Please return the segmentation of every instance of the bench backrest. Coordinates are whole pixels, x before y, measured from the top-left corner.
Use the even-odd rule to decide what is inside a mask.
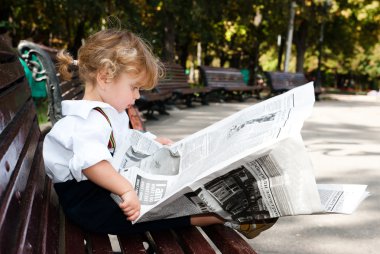
[[[218,88],[239,86],[246,86],[243,75],[240,71],[239,69],[233,68],[224,68],[205,66],[200,66],[201,79],[205,86]]]
[[[20,53],[32,71],[38,71],[44,73],[46,76],[46,86],[49,102],[49,112],[48,112],[50,121],[54,124],[60,119],[62,118],[62,113],[61,102],[64,100],[75,100],[83,98],[84,92],[84,86],[79,78],[77,67],[72,69],[72,79],[68,81],[61,81],[55,67],[55,57],[54,52],[59,52],[56,50],[50,50],[45,46],[38,45],[32,42],[26,41],[21,41],[18,47]],[[130,124],[132,128],[140,130],[145,130],[137,108],[134,107],[127,110],[130,118]],[[31,59],[37,58],[40,61],[37,63]]]
[[[178,89],[187,89],[190,87],[188,83],[188,77],[185,73],[184,69],[179,64],[171,63],[164,63],[165,70],[165,74],[164,78],[160,79],[157,86],[157,89],[161,91],[172,91]]]
[[[305,76],[304,73],[300,73],[280,72],[265,72],[265,76],[267,77],[267,82],[268,84],[271,88],[274,93],[279,93],[287,91],[296,87],[302,85],[306,84],[308,81]]]
[[[59,216],[58,202],[54,197],[49,195],[51,186],[49,178],[45,175],[42,158],[40,137],[41,135],[37,121],[36,111],[31,96],[29,85],[17,55],[0,39],[0,166],[0,253],[57,253],[58,246],[57,241],[58,229],[57,225]],[[46,242],[52,243],[47,247]],[[55,249],[45,249],[50,247]]]

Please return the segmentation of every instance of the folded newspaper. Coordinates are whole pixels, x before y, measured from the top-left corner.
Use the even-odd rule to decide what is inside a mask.
[[[138,222],[206,213],[216,213],[226,219],[241,222],[253,221],[258,219],[305,214],[336,213],[352,213],[368,193],[365,185],[317,185],[313,173],[311,161],[304,146],[300,132],[306,118],[311,114],[314,102],[314,90],[312,82],[249,107],[234,114],[169,146],[163,146],[147,135],[131,129],[131,138],[116,152],[112,165],[133,184],[141,202],[141,216],[134,222]]]

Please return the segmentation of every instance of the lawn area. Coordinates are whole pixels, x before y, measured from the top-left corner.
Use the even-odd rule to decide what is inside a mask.
[[[41,98],[37,99],[34,99],[35,107],[36,105],[38,121],[39,125],[45,124],[49,121],[48,116],[48,99],[46,98]]]

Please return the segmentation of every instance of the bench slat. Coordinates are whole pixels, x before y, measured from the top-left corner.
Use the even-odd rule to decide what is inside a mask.
[[[176,254],[184,254],[183,250],[179,244],[176,240],[173,234],[170,230],[166,230],[164,231],[158,231],[160,232],[155,231],[150,232],[150,236],[152,237],[153,243],[155,250],[158,254],[165,254],[169,253]]]
[[[22,79],[17,82],[13,84],[13,87],[5,92],[0,93],[0,114],[1,118],[0,125],[0,132],[2,132],[13,119],[13,118],[23,105],[30,97],[30,92],[27,81],[26,79]]]
[[[62,100],[70,100],[75,99],[73,100],[81,99],[83,97],[84,93],[84,91],[82,87],[76,87],[70,90],[66,91],[66,93],[62,94]]]
[[[41,215],[44,209],[44,204],[45,180],[47,177],[45,173],[44,168],[42,154],[42,144],[43,143],[39,142],[36,153],[35,153],[27,188],[27,194],[26,202],[24,202],[27,212],[28,216],[25,216],[25,220],[22,222],[24,223],[22,227],[26,229],[24,244],[24,251],[19,253],[33,253],[42,253],[43,245],[44,241],[43,237],[44,237],[43,233],[45,229],[43,224],[46,224],[47,218]],[[38,127],[36,122],[36,128],[39,133]],[[36,136],[38,137],[40,133]]]
[[[175,232],[178,237],[179,238],[186,253],[193,254],[200,254],[198,253],[207,254],[214,254],[215,252],[213,249],[203,236],[196,227],[188,227],[184,228],[179,228],[175,230]]]
[[[85,243],[85,235],[83,231],[78,227],[70,222],[65,216],[61,216],[63,217],[64,225],[63,236],[60,237],[60,240],[64,239],[64,244],[63,248],[65,254],[73,254],[71,253],[80,254],[86,254]]]
[[[31,188],[31,180],[36,173],[29,170],[33,164],[34,159],[36,152],[40,133],[38,127],[35,122],[33,127],[29,124],[33,121],[26,121],[23,119],[24,124],[20,128],[28,129],[27,133],[28,133],[27,137],[23,142],[25,144],[22,149],[16,156],[20,156],[15,158],[17,165],[11,178],[4,198],[1,205],[1,214],[0,223],[1,227],[0,234],[0,238],[2,242],[13,243],[9,245],[22,250],[27,246],[26,235],[28,224],[30,220],[31,208],[34,196],[35,188]],[[19,137],[18,135],[15,137],[16,141]],[[9,232],[14,232],[13,234],[9,234]],[[18,253],[24,253],[23,250]]]
[[[250,254],[257,254],[244,239],[237,234],[233,229],[220,225],[211,225],[213,226],[201,227],[204,231],[222,253],[229,253]]]
[[[144,241],[146,241],[144,237],[142,235],[138,234],[134,235],[126,236],[122,236],[124,237],[118,236],[119,243],[123,254],[143,254],[147,253],[147,252],[143,244]]]
[[[29,112],[30,107],[33,105],[29,101],[15,117],[14,122],[8,126],[8,128],[1,134],[7,134],[0,140],[0,189],[1,211],[5,212],[7,202],[5,200],[10,198],[9,195],[13,195],[13,191],[9,186],[24,189],[26,181],[23,177],[23,184],[15,182],[10,182],[13,176],[13,181],[19,177],[17,175],[20,170],[22,174],[26,173],[29,174],[29,170],[27,169],[30,158],[24,158],[26,152],[29,147],[24,145],[31,139],[29,134],[32,127],[33,117],[34,119],[33,110]],[[24,187],[18,186],[13,186],[17,183],[22,185]],[[0,223],[4,222],[3,221],[0,216]]]
[[[131,107],[127,109],[127,111],[130,121],[130,126],[133,130],[134,129],[142,131],[145,131],[145,128],[141,119],[138,110],[135,108],[137,107]]]
[[[59,84],[61,91],[62,94],[65,93],[70,90],[74,87],[79,87],[83,90],[84,90],[84,86],[81,83],[79,79],[79,76],[75,76],[75,80],[65,81],[64,81]]]
[[[110,240],[107,234],[92,234],[87,237],[89,243],[88,246],[88,252],[91,253],[113,253],[112,248],[110,241]]]
[[[60,219],[59,206],[58,199],[53,189],[52,183],[50,178],[46,177],[45,182],[45,191],[43,201],[43,210],[40,217],[45,218],[41,227],[42,229],[41,235],[42,235],[41,239],[42,245],[41,252],[39,252],[43,254],[58,253],[59,247],[59,237]]]
[[[1,63],[0,66],[0,89],[2,89],[8,86],[21,78],[25,75],[22,69],[19,68],[21,64],[17,58],[14,61],[6,63]],[[5,56],[0,55],[0,59]]]

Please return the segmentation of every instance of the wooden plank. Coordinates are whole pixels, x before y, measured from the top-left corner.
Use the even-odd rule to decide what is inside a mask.
[[[31,209],[36,189],[36,185],[33,186],[28,179],[32,179],[35,173],[30,171],[35,164],[34,155],[35,157],[40,132],[36,123],[33,128],[26,122],[25,126],[29,126],[29,134],[24,143],[25,144],[20,154],[13,158],[17,161],[15,170],[9,183],[9,187],[2,202],[1,207],[0,236],[1,241],[3,241],[7,243],[8,248],[13,247],[17,249],[19,253],[24,253],[23,249],[32,251],[33,247],[30,243],[26,242],[26,234],[30,219]],[[9,232],[14,232],[14,234],[9,234]]]
[[[211,225],[213,226],[202,227],[203,230],[218,248],[222,253],[229,253],[250,254],[257,254],[245,240],[236,233],[233,229],[226,227],[222,225]]]
[[[14,118],[12,124],[8,124],[8,128],[3,131],[0,136],[1,137],[0,144],[0,194],[1,206],[0,223],[3,223],[4,218],[1,216],[5,214],[9,204],[11,196],[15,194],[16,191],[22,191],[26,184],[26,180],[24,174],[29,174],[29,170],[30,164],[27,160],[33,159],[29,157],[24,158],[26,152],[28,148],[28,143],[31,138],[29,134],[32,128],[33,119],[35,118],[35,112],[31,101],[30,100]],[[21,179],[17,180],[17,175],[20,170],[21,174]],[[13,186],[15,181],[21,186]],[[11,177],[13,177],[13,182],[11,182]],[[33,137],[38,140],[39,137]]]
[[[63,216],[64,229],[63,233],[64,243],[63,249],[65,254],[86,254],[85,241],[85,235],[83,231],[78,227],[64,217]]]
[[[129,117],[130,121],[130,127],[133,129],[144,131],[145,131],[145,126],[144,126],[140,116],[139,112],[135,106],[134,106],[127,109],[127,113]]]
[[[73,80],[69,81],[65,81],[59,84],[60,88],[62,94],[64,94],[73,89],[74,88],[79,88],[84,91],[84,87],[79,80]]]
[[[30,97],[30,90],[26,79],[23,79],[19,82],[15,83],[8,89],[0,92],[0,132],[2,132],[13,119],[17,113],[22,107]]]
[[[78,99],[83,97],[84,91],[82,87],[73,87],[72,89],[67,91],[66,93],[62,94],[62,98],[63,100],[67,100]]]
[[[139,234],[134,234],[136,235],[124,236],[118,236],[118,238],[121,250],[123,254],[143,254],[147,253],[147,252],[143,244],[144,241],[148,241],[143,236]]]
[[[88,253],[98,253],[100,254],[113,253],[111,243],[109,238],[107,234],[88,234],[86,238],[88,241],[87,249]]]
[[[10,62],[0,63],[0,89],[2,89],[10,85],[20,79],[25,75],[22,67],[20,62],[19,62],[18,58],[11,59],[12,61]],[[1,62],[1,58],[5,56],[0,55],[0,62]]]
[[[214,254],[215,252],[213,249],[196,227],[192,226],[193,227],[180,228],[176,229],[175,232],[178,237],[185,252],[189,254]]]
[[[47,218],[41,226],[42,230],[41,235],[41,252],[39,252],[43,254],[58,253],[60,244],[59,245],[60,221],[60,217],[58,199],[53,189],[52,191],[53,186],[50,178],[46,177],[45,182],[45,190],[43,200],[43,210],[41,211],[41,215],[43,218]]]
[[[1,43],[0,46],[0,63],[13,62],[16,57],[16,56],[12,50],[7,46],[3,43]]]
[[[33,163],[30,169],[31,170],[26,189],[25,198],[22,203],[23,208],[21,209],[26,211],[25,216],[21,217],[22,224],[20,228],[22,233],[18,241],[18,245],[20,249],[19,253],[42,253],[43,245],[43,225],[46,223],[47,217],[40,216],[43,209],[44,188],[44,184],[46,176],[44,169],[42,154],[42,144],[40,141],[36,151],[33,157],[34,158]],[[38,131],[38,126],[36,123],[36,128]]]
[[[169,253],[174,254],[184,254],[184,252],[179,244],[176,240],[174,236],[171,231],[167,230],[163,231],[155,231],[150,232],[151,239],[153,240],[152,244],[157,254],[165,254]]]

